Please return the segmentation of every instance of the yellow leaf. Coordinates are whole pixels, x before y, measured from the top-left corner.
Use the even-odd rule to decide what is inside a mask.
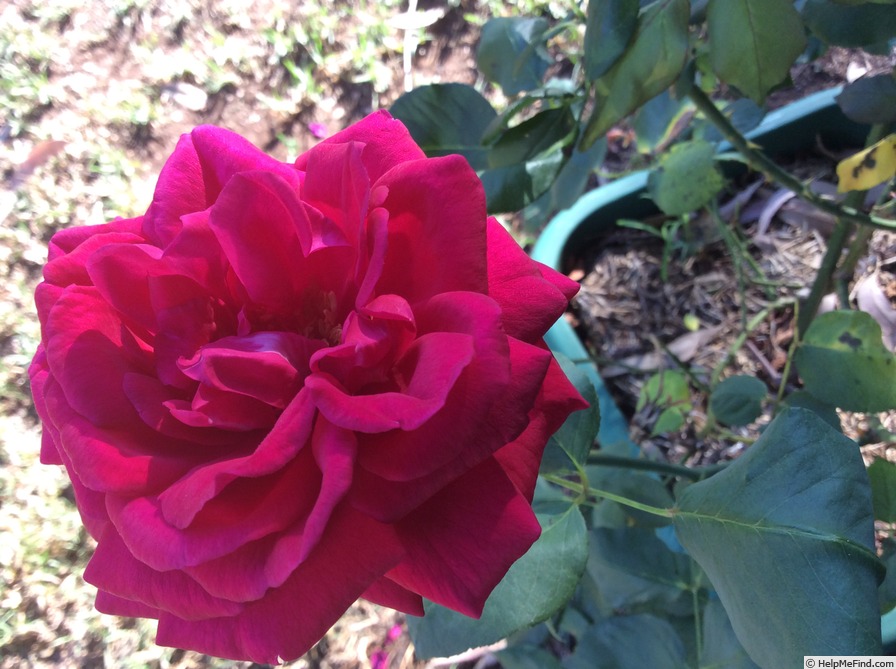
[[[896,176],[896,132],[886,137],[872,146],[841,161],[837,167],[837,173],[839,180],[838,191],[843,192],[858,190],[867,190]]]

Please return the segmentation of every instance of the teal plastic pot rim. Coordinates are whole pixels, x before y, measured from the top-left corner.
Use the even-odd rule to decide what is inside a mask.
[[[586,193],[571,207],[558,213],[549,223],[539,237],[531,253],[534,259],[559,271],[563,270],[564,253],[572,237],[589,217],[609,204],[646,190],[649,171],[636,172]],[[608,393],[593,361],[573,328],[565,319],[561,318],[547,334],[545,339],[551,349],[568,357],[584,370],[595,384],[600,399],[601,423],[598,439],[604,449],[622,445],[637,453],[637,447],[630,441],[628,424]],[[768,113],[760,125],[746,134],[747,138],[759,142],[765,138],[783,137],[782,143],[787,140],[787,128],[822,111],[836,107],[836,98],[843,89],[839,87],[822,91]],[[731,150],[731,144],[720,143],[719,152]]]
[[[646,190],[649,171],[638,171],[586,193],[571,207],[558,213],[549,223],[539,237],[531,253],[532,258],[562,272],[565,251],[571,238],[582,224],[597,211],[609,204]],[[600,404],[601,422],[598,438],[602,448],[615,451],[627,449],[636,455],[639,449],[630,439],[627,421],[613,401],[600,376],[596,365],[570,323],[562,318],[546,333],[545,340],[551,349],[572,359],[591,379],[597,390]],[[836,98],[843,89],[838,87],[816,93],[769,113],[758,127],[746,134],[747,138],[753,140],[781,131],[807,117],[836,106]],[[889,651],[896,651],[896,609],[881,617],[882,641]],[[722,143],[719,147],[720,152],[731,150],[730,144]]]

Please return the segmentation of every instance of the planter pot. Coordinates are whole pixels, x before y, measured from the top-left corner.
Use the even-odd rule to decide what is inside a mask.
[[[639,171],[585,194],[569,209],[559,212],[543,231],[532,251],[533,258],[560,271],[569,270],[567,260],[575,250],[587,248],[601,238],[620,219],[641,219],[660,213],[652,201],[646,197],[649,171]],[[769,113],[758,127],[747,134],[748,138],[772,155],[785,156],[807,146],[813,146],[818,136],[827,147],[863,146],[868,128],[852,122],[843,115],[834,100],[841,90],[837,88],[818,93]],[[635,453],[639,450],[630,439],[627,421],[613,400],[600,377],[599,370],[571,325],[561,318],[544,337],[551,349],[569,357],[589,376],[596,386],[600,403],[601,421],[598,439],[602,449]],[[885,647],[896,651],[896,609],[882,618],[882,634]],[[721,144],[718,151],[730,150],[730,145]]]

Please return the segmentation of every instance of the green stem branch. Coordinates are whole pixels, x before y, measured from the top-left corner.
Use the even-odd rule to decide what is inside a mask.
[[[798,178],[782,168],[752,144],[738,131],[705,93],[692,83],[688,91],[688,95],[698,109],[721,133],[744,158],[751,167],[773,181],[792,191],[798,196],[816,207],[850,223],[865,225],[887,229],[896,229],[896,221],[865,214],[855,207],[840,204],[827,199],[815,193]]]
[[[645,459],[622,456],[598,452],[588,455],[588,464],[602,466],[625,468],[633,470],[646,471],[684,478],[694,481],[702,480],[724,468],[724,464],[698,468],[692,468],[681,465]]]
[[[673,510],[645,504],[611,492],[589,487],[587,490],[587,496],[609,500],[628,507],[648,513],[666,518],[670,518],[674,516]],[[584,492],[585,488],[582,484],[565,479],[559,476],[548,474],[543,474],[542,477],[547,481],[580,495]]]
[[[800,332],[805,332],[815,316],[823,298],[830,288],[832,282],[837,274],[838,264],[843,268],[839,276],[841,308],[848,308],[848,292],[845,288],[843,279],[847,264],[853,261],[851,257],[857,253],[864,253],[864,251],[855,250],[841,263],[843,251],[855,231],[855,223],[842,215],[837,218],[833,231],[828,240],[826,250],[821,263],[801,312],[797,325]],[[850,191],[843,202],[843,211],[861,206],[865,196],[865,191]],[[883,136],[885,129],[882,124],[876,124],[871,127],[865,145],[870,146],[878,142]],[[857,249],[862,246],[861,237],[851,245]],[[867,239],[864,244],[867,248]]]

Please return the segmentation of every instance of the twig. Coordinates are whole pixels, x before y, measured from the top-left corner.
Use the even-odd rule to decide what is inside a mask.
[[[696,106],[744,158],[752,168],[762,173],[769,179],[791,190],[804,200],[841,219],[852,223],[892,230],[896,229],[896,221],[865,214],[854,207],[840,204],[824,198],[812,191],[802,181],[779,166],[764,153],[756,148],[737,130],[706,94],[691,82],[687,93]]]

